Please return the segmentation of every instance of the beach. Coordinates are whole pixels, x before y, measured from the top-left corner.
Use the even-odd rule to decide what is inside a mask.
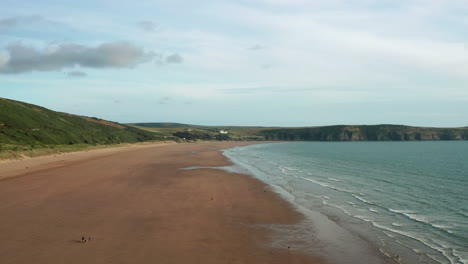
[[[182,170],[189,167],[200,166],[214,167],[231,165],[220,150],[236,146],[252,144],[248,142],[205,142],[199,143],[162,144],[75,153],[0,163],[0,263],[211,263],[326,263],[322,258],[304,253],[292,247],[277,248],[271,246],[276,235],[269,225],[296,225],[305,217],[262,182],[250,176],[211,168]],[[81,242],[82,237],[89,241]]]

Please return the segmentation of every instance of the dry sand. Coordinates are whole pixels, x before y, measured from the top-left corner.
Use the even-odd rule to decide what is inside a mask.
[[[244,144],[236,142],[205,142],[195,143],[150,145],[114,150],[94,151],[0,163],[0,217],[0,263],[42,263],[46,264],[61,263],[201,263],[205,264],[244,263],[324,263],[319,258],[301,253],[293,249],[274,249],[268,246],[273,238],[273,232],[264,226],[270,224],[295,224],[304,217],[277,195],[269,191],[266,185],[251,177],[213,169],[179,170],[191,166],[222,166],[230,164],[218,149]],[[82,236],[91,237],[91,241],[84,243],[79,242]]]

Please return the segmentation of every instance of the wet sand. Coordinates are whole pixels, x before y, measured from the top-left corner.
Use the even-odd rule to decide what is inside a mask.
[[[325,263],[320,258],[308,255],[294,249],[279,249],[270,247],[274,234],[267,226],[271,224],[293,225],[301,221],[304,217],[261,182],[249,176],[212,169],[179,170],[190,166],[224,166],[230,164],[218,149],[249,143],[229,142],[205,142],[201,143],[167,144],[98,152],[92,151],[80,154],[43,158],[0,163],[0,208],[0,263],[175,263]],[[84,243],[79,242],[82,236],[91,237],[91,241]]]

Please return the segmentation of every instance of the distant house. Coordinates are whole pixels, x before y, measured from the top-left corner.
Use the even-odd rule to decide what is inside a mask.
[[[222,134],[228,134],[228,131],[222,130],[220,130],[219,133]]]

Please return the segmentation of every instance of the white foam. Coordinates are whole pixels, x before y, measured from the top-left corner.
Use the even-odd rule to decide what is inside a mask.
[[[362,202],[369,204],[371,204],[372,206],[373,203],[367,200],[360,196],[353,194],[351,195]]]
[[[409,213],[416,213],[416,212],[408,210],[391,209],[388,209],[389,211],[400,214]]]
[[[359,215],[354,215],[353,217],[360,219],[366,222],[372,222],[373,219],[369,218],[365,216]]]
[[[392,232],[403,236],[417,241],[430,248],[441,253],[451,264],[455,264],[456,263],[451,256],[447,254],[447,248],[437,243],[433,243],[436,241],[426,239],[424,238],[420,238],[416,233],[408,232],[403,231],[391,228],[388,227],[375,222],[372,222],[372,226],[373,225],[378,228]],[[439,260],[433,259],[439,263],[443,263]]]
[[[335,186],[325,183],[321,182],[311,179],[303,177],[298,177],[300,178],[307,181],[314,183],[323,187],[329,188],[335,190],[348,193],[351,193],[351,191],[345,189],[339,188]]]
[[[369,208],[369,212],[370,211],[374,213],[378,214],[380,213],[376,210],[372,208]]]
[[[296,169],[284,166],[280,165],[282,166],[279,166],[280,169],[284,169],[292,171],[296,171]]]
[[[326,204],[332,207],[336,208],[342,211],[349,216],[354,217],[355,217],[354,215],[343,207],[338,205],[328,203]]]
[[[468,262],[468,252],[462,252],[455,249],[453,251],[453,255],[457,257],[460,261],[462,263],[467,264]]]
[[[390,211],[398,213],[403,215],[413,220],[421,223],[430,225],[433,227],[446,232],[451,233],[453,233],[449,230],[447,230],[453,226],[441,224],[435,224],[429,221],[427,216],[419,214],[415,213],[417,212],[401,210],[396,210],[390,209]]]
[[[339,182],[341,182],[341,180],[333,178],[329,178],[331,177],[327,178],[332,181]]]
[[[431,223],[427,220],[427,216],[419,214],[413,213],[400,213],[411,219],[422,223],[431,225]]]

